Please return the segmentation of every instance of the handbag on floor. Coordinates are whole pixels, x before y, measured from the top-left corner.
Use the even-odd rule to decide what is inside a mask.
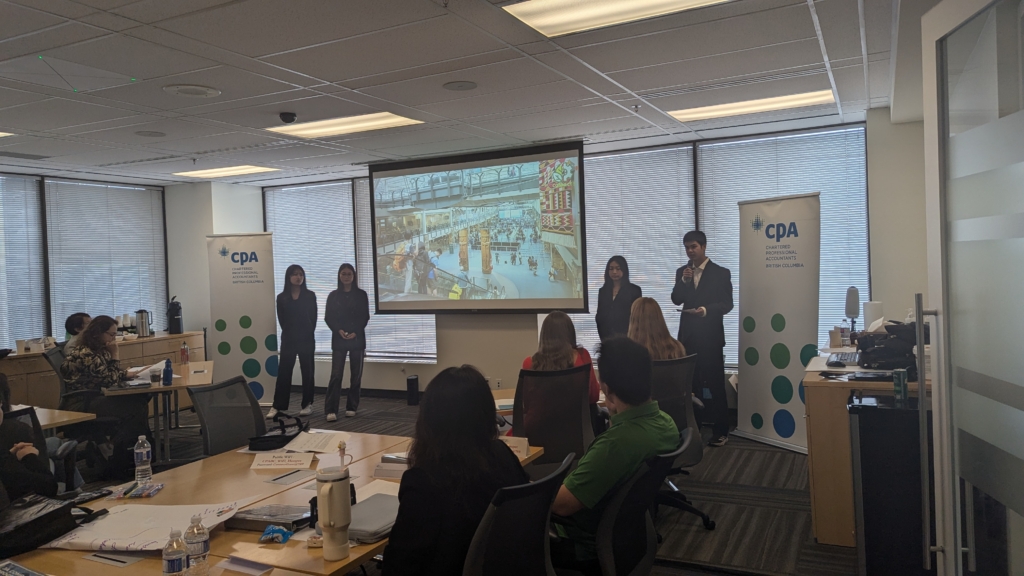
[[[308,431],[309,427],[309,423],[303,423],[298,417],[294,417],[283,414],[277,414],[274,419],[278,427],[270,430],[264,435],[249,438],[249,449],[255,451],[260,451],[277,450],[283,448],[294,439],[303,431]],[[286,419],[292,422],[286,424]]]

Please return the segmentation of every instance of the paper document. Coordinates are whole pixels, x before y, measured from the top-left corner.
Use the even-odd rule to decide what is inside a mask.
[[[272,453],[268,454],[256,454],[253,463],[250,468],[254,470],[279,469],[308,469],[313,460],[313,454],[309,453],[298,454],[278,453]]]
[[[232,556],[222,561],[215,565],[226,572],[233,572],[258,576],[266,573],[273,569],[273,566],[266,565]]]
[[[377,479],[362,487],[356,489],[357,504],[376,494],[384,494],[397,497],[401,484],[397,482]]]
[[[529,456],[529,448],[528,439],[523,437],[501,436],[500,435],[499,440],[503,441],[520,460],[521,460]]]
[[[299,435],[285,446],[285,450],[295,452],[304,452],[325,453],[337,451],[339,442],[348,440],[349,434],[343,432],[315,433],[301,432]]]
[[[190,525],[192,515],[202,516],[204,526],[210,529],[232,517],[241,508],[256,499],[250,498],[226,503],[207,505],[145,505],[135,504],[115,506],[109,509],[109,513],[43,546],[43,548],[56,548],[76,550],[102,550],[123,552],[138,551],[160,551],[167,542],[171,529],[179,530]]]

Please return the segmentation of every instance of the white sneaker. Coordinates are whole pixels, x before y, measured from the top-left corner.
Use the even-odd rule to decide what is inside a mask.
[[[345,412],[346,417],[353,417],[356,415],[356,411],[349,410]]]
[[[333,413],[329,413],[326,417],[326,421],[331,422],[333,422],[337,420],[337,414]]]
[[[267,413],[266,418],[267,419],[272,419],[278,414],[278,410],[275,408],[271,408],[269,412]]]
[[[302,416],[307,416],[311,415],[312,411],[312,409],[311,405],[305,407],[300,410],[299,415]]]

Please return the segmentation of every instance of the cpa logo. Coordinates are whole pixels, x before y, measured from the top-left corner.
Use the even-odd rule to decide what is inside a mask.
[[[222,246],[222,247],[218,252],[219,255],[223,258],[227,257],[229,254],[229,250],[225,247],[227,246]]]
[[[752,221],[751,219],[751,225],[752,229],[756,232],[760,232],[763,228],[765,224],[758,213]]]
[[[258,262],[257,252],[237,252],[231,253],[231,261],[238,264],[243,265],[249,262]]]
[[[778,242],[782,242],[783,239],[789,237],[798,237],[798,230],[795,222],[791,222],[787,225],[781,222],[774,224],[768,224],[765,228],[766,236],[770,239],[774,239]]]

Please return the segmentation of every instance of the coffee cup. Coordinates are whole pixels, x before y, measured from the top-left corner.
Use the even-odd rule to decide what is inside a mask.
[[[16,340],[16,354],[22,354],[28,351],[27,344],[27,340]]]
[[[160,384],[162,377],[162,369],[158,368],[152,368],[149,370],[150,382],[153,384]]]

